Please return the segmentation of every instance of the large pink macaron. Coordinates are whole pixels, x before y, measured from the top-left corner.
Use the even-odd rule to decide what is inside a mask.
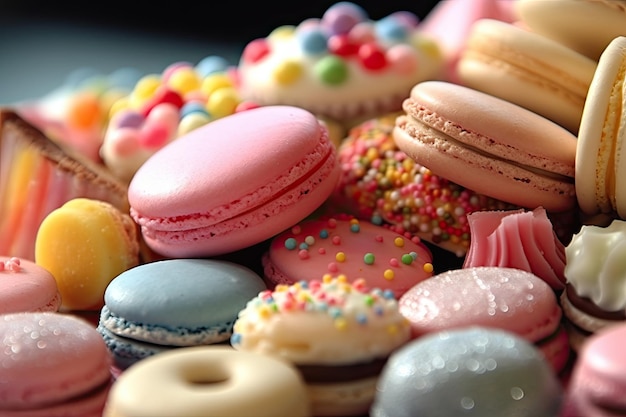
[[[142,234],[148,246],[158,253],[172,257],[200,257],[224,254],[248,247],[268,239],[305,218],[320,206],[331,194],[339,177],[339,168],[334,147],[323,124],[311,113],[298,107],[286,106],[265,106],[228,116],[210,123],[183,136],[158,151],[140,167],[131,181],[128,194],[133,218],[141,227]]]
[[[111,367],[111,358],[103,339],[91,324],[74,316],[53,312],[23,312],[0,315],[0,332],[3,338],[3,348],[0,353],[0,415],[5,417],[100,417],[112,382]]]
[[[0,314],[24,312],[58,311],[61,305],[61,295],[54,277],[47,269],[31,261],[15,257],[8,257],[0,256]]]
[[[561,323],[562,311],[554,291],[546,282],[532,273],[514,268],[491,266],[481,266],[446,271],[415,285],[398,299],[400,311],[410,323],[413,338],[439,331],[465,327],[474,325],[491,327],[509,331],[519,335],[538,346],[556,371],[562,371],[567,364],[570,350],[566,332]]]
[[[392,291],[397,298],[417,283],[429,278],[433,275],[433,258],[429,249],[417,238],[408,237],[382,226],[366,221],[339,214],[332,217],[306,220],[274,237],[267,252],[263,255],[264,279],[271,289],[280,284],[291,285],[301,281],[320,280],[327,276],[332,277],[344,276],[349,280],[364,279],[368,286]]]
[[[532,209],[542,206],[549,212],[561,212],[570,210],[576,206],[576,195],[574,181],[577,138],[563,127],[529,110],[499,98],[461,85],[440,81],[426,81],[414,86],[408,98],[404,101],[403,108],[406,114],[398,117],[393,134],[397,146],[418,163],[426,167],[436,174],[477,192],[522,207]]]

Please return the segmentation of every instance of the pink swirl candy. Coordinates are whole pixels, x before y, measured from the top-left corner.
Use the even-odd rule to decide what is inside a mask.
[[[522,209],[505,211],[485,211],[469,213],[467,217],[470,229],[471,241],[463,266],[465,268],[480,266],[495,266],[516,268],[533,273],[545,281],[556,291],[563,291],[566,279],[564,275],[565,263],[565,247],[558,238],[544,208],[539,207],[530,212]]]

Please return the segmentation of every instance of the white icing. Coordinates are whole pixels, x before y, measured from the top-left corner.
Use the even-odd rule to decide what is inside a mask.
[[[616,311],[626,308],[626,221],[614,220],[609,226],[603,227],[592,225],[583,225],[579,233],[574,235],[565,250],[566,254],[566,264],[564,272],[567,282],[573,286],[579,296],[586,297],[590,299],[601,308],[608,311]]]

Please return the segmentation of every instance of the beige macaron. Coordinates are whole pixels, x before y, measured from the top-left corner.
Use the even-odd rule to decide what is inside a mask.
[[[461,84],[509,101],[541,115],[564,127],[574,134],[578,132],[582,110],[589,85],[593,76],[597,62],[549,38],[529,31],[517,25],[492,19],[482,19],[475,22],[471,29],[465,49],[459,60],[457,70]]]
[[[599,214],[614,215],[626,220],[626,159],[622,161],[621,157],[626,138],[626,35],[614,39],[600,57],[597,70],[592,80],[583,112],[577,146],[575,169],[575,180],[577,200],[581,210],[587,217]]]
[[[517,0],[515,4],[515,10],[521,21],[534,32],[552,39],[597,61],[605,48],[617,36],[626,36],[626,0]]]

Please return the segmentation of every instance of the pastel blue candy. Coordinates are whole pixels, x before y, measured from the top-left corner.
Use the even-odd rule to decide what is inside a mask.
[[[123,369],[144,358],[160,352],[178,347],[227,342],[232,334],[233,325],[239,313],[251,299],[267,288],[261,277],[249,268],[229,261],[205,259],[168,259],[140,265],[124,272],[111,281],[104,294],[105,305],[102,309],[97,329],[111,352],[117,366]]]
[[[146,325],[193,328],[210,326],[232,321],[236,318],[239,311],[266,286],[259,275],[248,268],[228,261],[203,259],[169,259],[140,265],[124,272],[111,281],[104,294],[105,306],[115,315],[129,321]]]
[[[223,57],[215,55],[211,55],[204,58],[197,64],[195,69],[202,79],[211,74],[221,72],[225,72],[230,65],[228,61]]]
[[[402,417],[417,416],[440,417],[467,417],[504,416],[527,417],[556,417],[561,409],[563,391],[559,381],[551,366],[538,348],[518,335],[499,329],[474,326],[429,334],[413,340],[401,347],[391,355],[379,377],[375,399],[370,412],[371,417]]]

